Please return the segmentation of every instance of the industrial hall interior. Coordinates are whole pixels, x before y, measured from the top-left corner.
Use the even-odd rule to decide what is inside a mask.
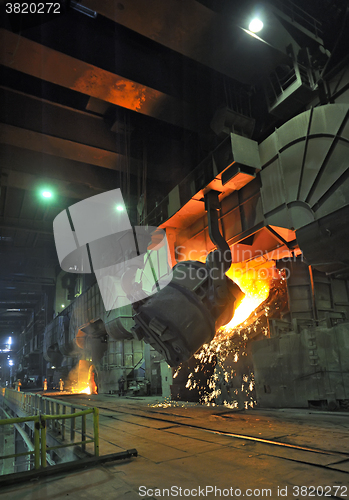
[[[349,448],[349,8],[347,0],[59,0],[55,2],[0,0],[0,500],[63,498],[150,499],[175,496],[301,498],[310,496],[348,498]]]

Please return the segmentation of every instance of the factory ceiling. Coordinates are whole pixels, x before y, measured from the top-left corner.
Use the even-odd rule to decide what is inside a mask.
[[[323,45],[336,56],[340,50],[336,42],[342,27],[346,1],[314,0],[292,4],[285,0],[272,2],[271,6],[261,8],[267,22],[267,35],[265,39],[253,37],[247,32],[249,19],[256,11],[256,2],[231,0],[126,0],[120,1],[100,0],[60,1],[60,14],[7,15],[6,1],[0,1],[0,178],[0,336],[22,331],[34,309],[45,305],[44,297],[54,285],[59,268],[53,240],[52,221],[59,212],[77,201],[114,188],[121,187],[133,223],[140,222],[141,216],[137,209],[141,196],[147,199],[148,211],[206,157],[222,140],[209,126],[215,113],[224,106],[234,111],[247,135],[258,141],[263,140],[278,125],[291,117],[290,113],[277,117],[269,113],[262,84],[274,70],[287,67],[290,60],[289,43],[298,48],[310,47],[313,52]],[[42,200],[39,192],[43,188],[52,190],[54,197]],[[297,7],[305,8],[311,17]]]

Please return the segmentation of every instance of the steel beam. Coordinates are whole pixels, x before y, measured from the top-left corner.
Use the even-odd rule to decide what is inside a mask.
[[[55,84],[136,112],[153,117],[172,124],[193,130],[197,129],[194,118],[195,114],[189,105],[164,93],[74,58],[3,29],[0,29],[0,39],[3,49],[0,53],[0,64],[18,71]]]
[[[35,169],[36,170],[44,163],[46,170],[46,165],[49,165],[43,177],[41,173],[28,173],[20,170],[10,169],[7,162],[3,165],[2,172],[6,177],[6,186],[10,188],[17,188],[28,191],[37,191],[40,185],[47,183],[54,184],[55,192],[59,195],[59,200],[66,199],[84,199],[110,189],[119,187],[119,183],[117,178],[111,178],[109,184],[102,180],[103,174],[99,174],[101,178],[97,185],[90,184],[88,174],[85,178],[86,185],[83,183],[84,177],[81,177],[81,183],[70,181],[68,175],[66,179],[62,179],[65,170],[68,166],[70,162],[63,159],[55,158],[58,161],[53,164],[62,164],[64,161],[64,167],[63,172],[54,172],[53,166],[49,160],[47,163],[43,160],[45,155],[41,155],[40,162]],[[19,162],[21,162],[20,157],[22,152],[27,153],[23,150],[17,152]],[[22,162],[23,168],[26,168],[25,161],[26,154],[24,154]],[[72,172],[72,177],[76,177],[76,173]],[[39,151],[36,156],[40,157]],[[5,213],[9,213],[6,209]]]
[[[53,235],[53,230],[52,223],[43,223],[40,221],[32,220],[28,221],[28,226],[24,226],[22,222],[18,219],[13,217],[0,217],[0,228],[4,228],[8,229],[25,231],[38,233],[40,234]]]
[[[30,285],[34,291],[41,291],[43,286],[55,286],[55,280],[52,275],[48,277],[44,277],[40,276],[41,277],[26,275],[17,275],[14,274],[10,275],[4,276],[0,280],[0,287],[23,285],[24,286]],[[24,288],[20,286],[19,288]],[[36,289],[33,287],[37,287]]]
[[[33,151],[40,151],[45,154],[61,157],[114,170],[119,170],[121,161],[125,158],[115,152],[103,150],[98,148],[64,139],[10,125],[0,123],[0,143]],[[137,169],[132,166],[131,173],[137,173]]]
[[[123,135],[114,133],[109,128],[103,117],[84,111],[77,110],[54,102],[50,102],[28,94],[4,87],[0,87],[0,100],[1,104],[0,113],[0,122],[37,132],[50,136],[56,137],[109,152],[120,154],[125,154],[121,149],[123,146]]]
[[[56,261],[47,261],[43,260],[43,261],[38,260],[34,261],[33,260],[29,261],[22,257],[22,259],[14,258],[16,259],[11,258],[11,254],[10,252],[6,254],[1,253],[0,270],[1,275],[7,274],[12,276],[19,272],[25,276],[31,276],[36,274],[41,278],[48,279],[52,279],[55,277],[54,268],[60,264],[56,256]]]
[[[0,318],[0,326],[10,326],[12,327],[17,326],[21,326],[25,324],[26,323],[26,319],[25,317],[17,318],[3,318],[1,315]]]
[[[29,312],[30,311],[24,310],[20,310],[22,311],[4,311],[0,312],[0,318],[3,320],[12,321],[12,319],[18,320],[16,319],[26,318]]]
[[[187,0],[183,1],[173,0],[152,0],[148,2],[141,0],[125,0],[116,3],[109,0],[81,0],[80,4],[170,49],[243,83],[255,84],[256,77],[269,74],[276,61],[281,61],[285,56],[277,47],[256,41],[247,32],[242,29],[246,20],[245,13],[239,20],[230,15],[221,15],[214,12],[196,0]],[[241,57],[241,47],[244,47],[244,57]]]
[[[68,159],[45,154],[39,151],[32,151],[8,145],[4,145],[0,149],[0,162],[2,169],[2,186],[14,187],[27,190],[29,189],[37,189],[41,177],[43,182],[52,181],[60,197],[69,198],[85,198],[107,190],[119,187],[119,173],[91,165]]]
[[[10,299],[6,300],[0,300],[0,309],[10,308],[13,309],[30,309],[34,307],[38,301],[38,299],[34,300],[30,302],[26,301],[21,301],[19,300],[13,301],[13,299]]]
[[[3,303],[10,301],[13,303],[28,303],[37,302],[40,298],[42,294],[42,290],[33,292],[25,291],[18,289],[8,289],[6,290],[2,289],[0,293],[0,302]]]
[[[112,173],[101,172],[99,167],[104,167],[121,172],[126,170],[127,161],[129,161],[131,174],[137,174],[143,167],[143,161],[132,157],[127,158],[123,151],[124,140],[122,135],[110,131],[103,118],[86,112],[73,109],[56,103],[52,103],[27,94],[6,88],[0,86],[0,101],[2,105],[0,111],[0,120],[10,136],[12,146],[7,143],[0,152],[0,162],[3,167],[7,165],[10,170],[30,171],[32,173],[42,174],[42,163],[45,163],[45,174],[65,181],[87,184],[92,188],[105,190],[110,188],[110,184],[113,180]],[[44,134],[45,140],[51,147],[50,151],[35,147],[35,143],[31,143],[31,147],[23,150],[20,137],[26,134],[22,130]],[[68,143],[61,142],[62,146],[66,144],[75,148],[76,157],[72,159],[64,155],[55,156],[52,152],[52,143],[53,138],[58,138]],[[89,156],[87,160],[82,153],[92,151],[87,148],[93,148],[97,161],[93,162]],[[17,127],[21,135],[16,134]],[[110,161],[105,161],[110,156]]]
[[[57,258],[57,254],[53,240],[51,246],[49,241],[45,243],[44,247],[39,247],[25,246],[17,247],[6,244],[0,244],[0,255],[2,259],[3,256],[10,255],[13,259],[24,258],[27,260],[31,259],[38,260],[42,262],[53,261],[56,263]]]

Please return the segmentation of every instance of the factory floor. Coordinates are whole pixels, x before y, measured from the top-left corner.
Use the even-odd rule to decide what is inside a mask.
[[[312,410],[266,410],[256,409],[241,411],[233,410],[223,407],[207,407],[192,403],[178,403],[155,405],[163,400],[154,397],[136,398],[119,397],[115,395],[69,396],[69,403],[100,407],[100,454],[109,454],[133,448],[138,449],[138,457],[126,460],[108,463],[84,470],[76,471],[72,462],[71,472],[3,488],[0,492],[0,500],[21,500],[99,499],[108,500],[123,499],[127,500],[180,497],[227,498],[244,497],[259,498],[288,498],[299,499],[311,497],[349,498],[349,413],[327,412]]]

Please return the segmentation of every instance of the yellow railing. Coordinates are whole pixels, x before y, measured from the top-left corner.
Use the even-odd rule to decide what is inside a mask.
[[[5,402],[14,403],[16,407],[27,413],[34,413],[34,415],[29,416],[0,419],[0,426],[9,425],[14,425],[29,422],[34,422],[34,449],[27,452],[0,456],[0,460],[5,459],[34,454],[34,460],[35,468],[46,467],[47,463],[46,457],[46,453],[54,449],[80,445],[85,452],[87,443],[94,443],[94,452],[95,456],[99,456],[99,412],[98,408],[94,408],[84,409],[83,406],[81,411],[76,412],[77,405],[73,405],[57,400],[42,397],[36,394],[22,393],[14,391],[10,389],[1,389],[0,393],[3,397]],[[61,439],[65,440],[65,421],[71,418],[70,434],[71,442],[67,443],[63,443],[55,446],[47,447],[46,440],[47,426],[54,430],[59,427],[61,431]],[[89,413],[93,415],[93,439],[86,439],[86,417]],[[75,439],[75,432],[79,432],[76,428],[76,418],[81,417],[81,430],[82,440],[77,442]],[[66,407],[71,407],[71,413],[66,413]],[[60,405],[63,413],[59,414]],[[55,409],[59,411],[55,414],[52,413]],[[47,410],[45,415],[42,410]],[[61,421],[60,427],[58,421]]]

